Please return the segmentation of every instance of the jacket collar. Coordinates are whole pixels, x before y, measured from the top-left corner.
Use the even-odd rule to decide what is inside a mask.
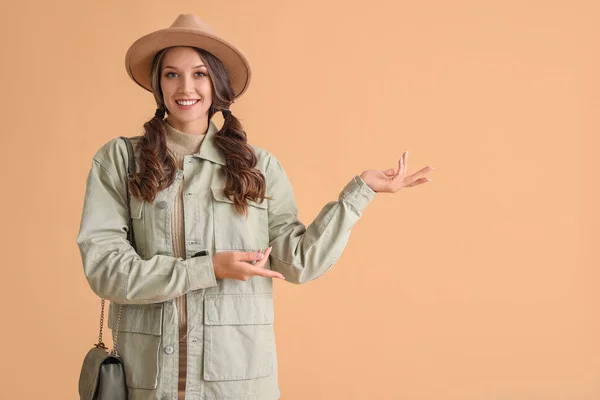
[[[226,160],[224,155],[221,150],[217,147],[215,140],[215,135],[219,130],[212,120],[209,122],[209,126],[205,138],[201,144],[199,151],[194,156],[225,166],[226,164]]]
[[[226,160],[224,155],[221,150],[217,146],[215,140],[215,136],[219,129],[217,127],[211,119],[208,128],[205,138],[201,141],[200,147],[197,153],[193,154],[192,156],[200,158],[222,165],[226,165]],[[172,126],[171,129],[175,129]]]

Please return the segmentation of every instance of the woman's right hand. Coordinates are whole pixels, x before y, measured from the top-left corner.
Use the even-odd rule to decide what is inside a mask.
[[[254,276],[258,276],[285,279],[283,275],[278,272],[266,269],[265,266],[272,248],[270,246],[264,253],[260,252],[244,252],[228,251],[216,253],[212,258],[216,278],[227,279],[233,279],[245,281]],[[255,261],[254,265],[251,263]]]

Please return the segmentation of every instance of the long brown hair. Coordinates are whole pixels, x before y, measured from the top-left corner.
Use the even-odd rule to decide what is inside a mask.
[[[232,113],[225,113],[223,126],[214,136],[216,145],[224,154],[226,161],[224,169],[226,180],[224,194],[233,201],[236,212],[247,216],[248,205],[246,200],[258,201],[266,198],[266,184],[264,175],[256,168],[257,158],[253,149],[247,142],[247,136],[239,120]],[[144,134],[139,144],[140,154],[140,171],[130,178],[131,195],[149,202],[153,202],[158,191],[164,190],[174,182],[176,174],[175,160],[168,151],[166,140],[166,121],[160,116],[155,116],[144,124]],[[212,104],[209,109],[208,117],[209,121],[215,113],[227,109],[233,102],[235,94],[231,86],[229,76],[220,60],[210,53],[202,49],[194,48],[206,64],[213,89]],[[151,84],[158,108],[167,112],[160,84],[160,68],[167,48],[158,53],[154,60],[151,72]]]

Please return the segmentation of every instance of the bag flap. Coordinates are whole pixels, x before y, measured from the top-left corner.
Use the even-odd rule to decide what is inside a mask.
[[[108,354],[106,350],[97,347],[93,347],[87,354],[83,362],[79,380],[79,390],[80,400],[93,400],[98,386],[99,377],[101,365],[109,358],[117,358]]]

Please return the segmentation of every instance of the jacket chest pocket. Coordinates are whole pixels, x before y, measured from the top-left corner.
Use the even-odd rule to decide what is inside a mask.
[[[267,199],[260,203],[252,201],[248,201],[248,216],[239,214],[235,210],[233,201],[225,196],[222,188],[211,187],[214,231],[214,241],[216,250],[254,250],[269,247]]]
[[[146,259],[147,252],[146,227],[144,216],[144,201],[136,198],[132,196],[130,203],[131,215],[133,230],[135,236],[136,248],[137,253],[144,259]]]
[[[273,306],[271,293],[262,295],[210,295],[205,297],[204,380],[209,381],[226,381],[252,379],[264,377],[272,375],[274,367],[275,347],[273,325]]]
[[[159,374],[160,350],[163,310],[163,304],[150,304],[148,305],[124,305],[117,336],[118,351],[123,361],[126,377],[127,387],[145,389],[156,389],[158,385]],[[108,326],[113,332],[114,338],[119,310],[119,304],[110,303]]]

